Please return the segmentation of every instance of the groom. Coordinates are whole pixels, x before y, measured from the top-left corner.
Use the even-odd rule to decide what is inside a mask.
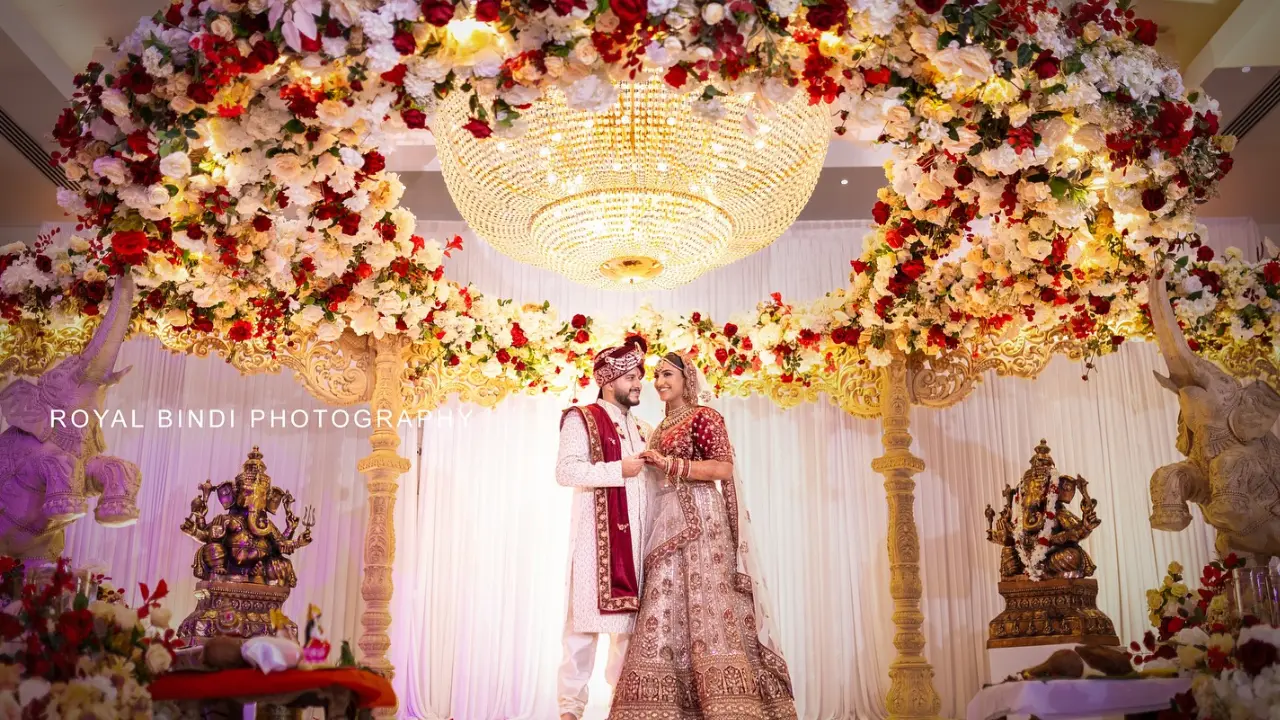
[[[556,479],[560,485],[575,488],[572,507],[571,554],[569,605],[563,639],[563,661],[559,671],[559,707],[561,720],[581,719],[588,700],[588,684],[594,666],[598,636],[603,633],[611,634],[610,655],[605,677],[611,686],[616,685],[640,600],[641,540],[641,519],[645,517],[644,462],[639,456],[651,429],[629,412],[639,403],[647,347],[642,338],[629,338],[626,344],[600,352],[594,362],[594,379],[601,392],[595,404],[567,409],[562,416]]]

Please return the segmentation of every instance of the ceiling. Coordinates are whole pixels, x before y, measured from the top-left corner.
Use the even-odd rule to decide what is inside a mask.
[[[28,135],[48,150],[54,149],[49,131],[72,89],[71,78],[92,59],[105,56],[108,41],[125,37],[139,18],[160,8],[165,0],[0,0],[0,106]],[[1138,0],[1138,13],[1156,21],[1162,31],[1158,48],[1182,67],[1190,85],[1200,84],[1221,103],[1224,125],[1241,113],[1280,72],[1280,44],[1272,41],[1280,31],[1280,0]],[[1280,224],[1280,205],[1270,187],[1280,153],[1280,113],[1270,112],[1239,142],[1234,170],[1222,185],[1222,196],[1204,206],[1205,216],[1251,216],[1260,224]],[[882,166],[887,153],[861,140],[833,139],[817,189],[801,216],[802,221],[866,217],[884,180]],[[55,201],[55,186],[7,142],[0,139],[0,228],[28,226],[64,219]],[[411,145],[399,149],[389,160],[389,168],[399,172],[407,187],[403,202],[421,218],[431,220],[460,220],[441,178],[430,133],[424,133]]]

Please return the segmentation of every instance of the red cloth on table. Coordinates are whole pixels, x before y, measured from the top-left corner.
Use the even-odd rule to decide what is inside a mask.
[[[396,706],[396,698],[390,683],[384,678],[374,673],[356,668],[343,668],[312,670],[290,670],[266,674],[252,668],[206,672],[176,672],[159,675],[148,688],[154,701],[173,701],[263,697],[340,686],[347,688],[355,694],[357,706],[362,709]]]

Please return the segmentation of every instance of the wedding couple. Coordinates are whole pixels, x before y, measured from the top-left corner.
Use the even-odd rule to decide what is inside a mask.
[[[666,416],[654,432],[629,411],[639,403],[647,349],[642,339],[631,338],[626,345],[598,353],[593,377],[601,392],[597,403],[568,409],[562,416],[557,476],[558,484],[574,487],[570,595],[559,681],[560,720],[579,720],[586,706],[598,635],[612,635],[607,678],[614,691],[609,720],[794,720],[796,714],[788,670],[779,652],[751,547],[747,513],[740,507],[734,475],[734,453],[721,414],[698,403],[703,389],[693,360],[672,353],[664,356],[655,369],[654,385],[666,407]]]

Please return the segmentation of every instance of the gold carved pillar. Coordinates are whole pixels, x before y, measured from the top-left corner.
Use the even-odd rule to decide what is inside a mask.
[[[365,536],[363,573],[361,592],[364,603],[361,620],[364,631],[358,641],[364,665],[390,678],[394,670],[386,656],[391,642],[387,631],[391,621],[390,606],[393,590],[392,573],[395,549],[394,509],[399,477],[410,468],[410,461],[398,455],[399,440],[398,421],[402,408],[401,380],[404,363],[404,343],[399,337],[387,336],[372,342],[374,381],[370,400],[372,453],[358,462],[358,470],[367,475],[369,518]]]
[[[937,718],[940,710],[940,700],[933,686],[933,670],[924,655],[925,637],[922,628],[924,617],[921,607],[922,586],[919,570],[919,538],[914,516],[914,475],[924,470],[924,461],[910,452],[912,438],[909,431],[911,400],[906,359],[898,355],[890,366],[883,369],[881,377],[881,396],[882,438],[885,454],[872,462],[872,469],[884,476],[888,505],[888,550],[890,562],[890,593],[893,600],[893,619],[896,629],[894,640],[897,655],[890,665],[890,687],[886,703],[890,718]]]

